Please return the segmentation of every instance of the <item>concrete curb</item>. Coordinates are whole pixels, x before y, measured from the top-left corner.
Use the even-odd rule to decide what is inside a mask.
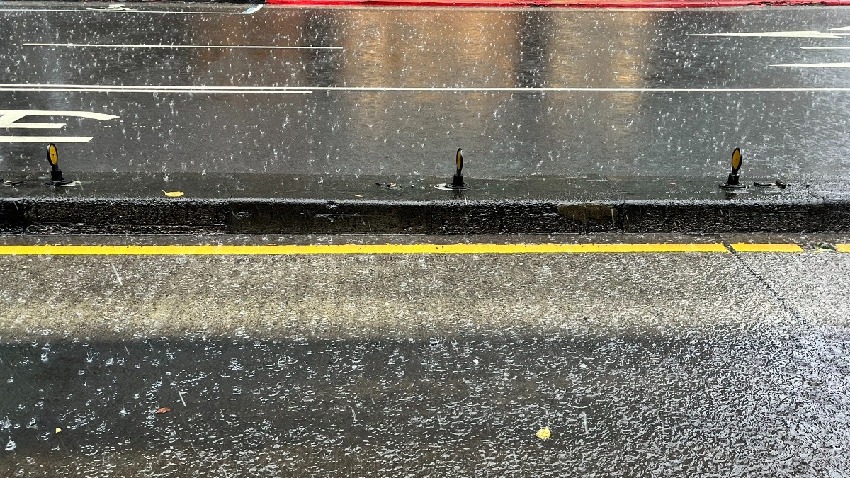
[[[83,199],[0,199],[0,231],[7,233],[156,234],[206,233],[249,234],[329,234],[352,233],[388,234],[523,234],[612,232],[645,233],[676,232],[685,233],[772,232],[850,232],[850,201],[810,201],[733,203],[726,201],[656,201],[590,202],[584,203],[547,201],[336,201],[289,199],[168,199],[87,198]]]
[[[0,233],[162,234],[187,233],[265,234],[330,234],[353,233],[388,234],[521,234],[619,232],[637,233],[806,232],[850,232],[850,180],[817,180],[783,181],[780,188],[769,179],[749,178],[742,180],[743,189],[729,191],[719,188],[719,178],[655,177],[532,177],[492,179],[467,178],[468,190],[445,190],[447,178],[427,177],[327,176],[238,173],[172,173],[166,176],[142,173],[65,173],[76,180],[77,187],[46,186],[47,177],[40,174],[9,174],[15,180],[0,189]]]

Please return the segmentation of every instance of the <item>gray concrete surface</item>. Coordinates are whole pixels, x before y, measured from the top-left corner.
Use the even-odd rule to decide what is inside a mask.
[[[4,258],[3,274],[17,276],[20,286],[4,291],[4,338],[49,336],[134,338],[178,334],[227,336],[242,328],[248,334],[341,338],[400,337],[485,332],[510,334],[514,329],[547,332],[669,327],[698,327],[740,322],[741,313],[754,323],[766,325],[788,321],[763,287],[739,295],[735,280],[748,274],[734,255],[664,255],[628,255],[597,257],[588,255],[536,256],[505,258],[493,256],[409,257],[396,256],[220,258],[169,257],[139,258],[58,257]]]

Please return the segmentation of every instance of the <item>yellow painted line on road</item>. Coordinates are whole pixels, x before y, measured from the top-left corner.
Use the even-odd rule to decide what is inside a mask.
[[[850,253],[850,244],[835,244],[835,250],[839,252]]]
[[[551,254],[590,253],[728,253],[726,246],[718,243],[694,244],[687,243],[655,244],[504,244],[473,243],[469,244],[376,244],[363,245],[357,244],[322,245],[6,245],[0,246],[0,255],[196,255],[344,255],[367,254],[375,255],[390,254]]]
[[[764,253],[768,252],[791,253],[803,252],[803,248],[796,244],[760,244],[736,243],[731,245],[736,252],[759,252]]]
[[[0,255],[221,255],[363,255],[402,254],[574,254],[599,253],[725,253],[730,251],[721,243],[625,243],[603,244],[559,244],[555,243],[515,244],[470,243],[465,244],[349,244],[297,245],[0,245]],[[735,252],[778,253],[797,253],[804,251],[798,244],[764,244],[736,243],[730,245]],[[840,252],[850,252],[850,244],[836,244],[836,250]]]

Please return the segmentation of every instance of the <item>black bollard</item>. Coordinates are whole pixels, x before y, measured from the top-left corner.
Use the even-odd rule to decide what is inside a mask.
[[[745,188],[745,186],[740,184],[739,176],[738,172],[742,165],[742,156],[740,148],[736,148],[733,152],[731,162],[731,172],[728,176],[725,184],[721,185],[722,188],[729,189],[738,189]]]
[[[453,176],[451,186],[449,186],[453,189],[466,189],[462,174],[463,164],[463,158],[462,149],[458,148],[456,155],[456,174]]]
[[[64,179],[62,172],[58,166],[58,150],[55,144],[50,143],[47,149],[47,159],[51,166],[51,180],[50,184],[57,186],[63,186],[71,183],[71,181]]]

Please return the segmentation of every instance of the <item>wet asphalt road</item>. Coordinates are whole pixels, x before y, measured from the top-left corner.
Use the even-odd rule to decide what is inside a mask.
[[[847,294],[850,256],[816,246],[849,241],[838,237],[772,238],[803,244],[807,252],[792,254],[627,254],[423,256],[207,257],[0,257],[0,273],[9,279],[1,293],[0,416],[1,476],[364,476],[812,476],[843,477],[849,467]],[[625,237],[629,240],[714,242],[731,238]],[[542,442],[534,433],[548,425],[552,438]],[[258,241],[217,236],[203,241]],[[301,238],[311,243],[343,238]],[[346,239],[385,242],[387,238]]]
[[[116,116],[109,119],[25,116],[0,125],[0,170],[11,174],[44,170],[44,141],[24,143],[20,136],[84,142],[62,144],[66,171],[131,172],[167,175],[171,172],[312,174],[320,177],[378,175],[391,181],[420,176],[451,175],[455,147],[466,149],[468,175],[480,178],[588,175],[722,177],[732,148],[743,147],[747,174],[797,181],[803,178],[848,177],[848,144],[850,12],[840,8],[756,8],[671,11],[480,9],[328,9],[266,8],[244,15],[245,5],[141,5],[136,13],[112,8],[17,3],[0,9],[0,19],[11,31],[0,42],[0,110],[76,111]],[[20,127],[20,123],[67,123],[61,128]]]
[[[445,476],[846,476],[848,435],[847,282],[850,255],[808,248],[803,254],[629,254],[533,256],[147,257],[0,257],[0,476],[358,476],[362,475]],[[480,178],[593,175],[718,177],[735,145],[744,148],[746,170],[759,177],[847,177],[847,101],[850,89],[845,62],[850,14],[831,8],[672,11],[271,9],[244,14],[245,6],[139,6],[148,12],[101,11],[18,3],[0,11],[12,34],[0,40],[0,172],[43,171],[43,142],[21,142],[37,134],[61,142],[65,170],[151,174],[257,172],[299,175],[447,176],[457,145],[467,151],[467,173]],[[84,112],[85,116],[15,116],[35,110]],[[847,238],[784,238],[806,244],[849,242]],[[5,237],[4,241],[54,241],[58,238]],[[547,425],[553,436],[544,442],[534,434]],[[68,123],[58,128],[20,123]],[[726,36],[744,32],[770,36]]]

